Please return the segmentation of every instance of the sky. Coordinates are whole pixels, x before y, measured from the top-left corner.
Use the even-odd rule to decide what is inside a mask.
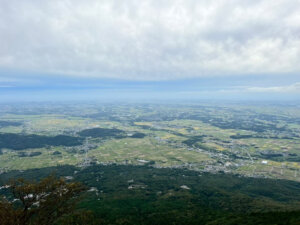
[[[207,99],[300,100],[300,0],[176,0],[129,0],[125,1],[109,0],[71,0],[53,0],[49,1],[27,0],[0,0],[0,101],[26,100],[115,99]]]

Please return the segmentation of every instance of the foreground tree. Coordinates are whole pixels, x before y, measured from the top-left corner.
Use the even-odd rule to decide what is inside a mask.
[[[0,201],[0,225],[7,225],[49,225],[54,224],[58,219],[65,215],[72,214],[75,209],[75,206],[79,199],[79,194],[85,190],[85,187],[81,184],[77,182],[72,182],[68,183],[63,179],[58,179],[54,176],[50,176],[38,182],[30,182],[20,179],[10,182],[9,186],[13,199],[11,201],[4,197]]]

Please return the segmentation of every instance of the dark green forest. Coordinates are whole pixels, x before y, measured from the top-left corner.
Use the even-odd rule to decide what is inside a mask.
[[[131,134],[133,135],[128,136],[126,132],[122,130],[114,128],[110,129],[111,128],[94,128],[90,129],[86,129],[79,132],[78,134],[83,137],[101,138],[104,139],[111,138],[115,138],[119,139],[128,137],[133,138],[144,138],[146,135],[144,133],[138,132]]]
[[[121,131],[123,130],[112,128],[114,129],[104,128],[94,128],[90,129],[86,129],[80,132],[79,133],[80,136],[87,137],[91,137],[95,138],[99,137],[103,138],[114,137],[123,137],[121,136],[125,135],[124,131]]]
[[[141,166],[127,166],[113,165],[101,166],[97,165],[82,169],[71,166],[62,166],[51,168],[28,170],[24,172],[12,171],[0,175],[0,184],[5,185],[9,179],[20,177],[30,180],[40,179],[54,173],[58,176],[73,176],[73,180],[81,182],[88,190],[82,196],[81,200],[77,206],[77,211],[90,211],[94,224],[204,224],[299,224],[300,218],[300,184],[296,182],[280,180],[249,178],[226,174],[221,174],[200,173],[195,171],[175,169],[160,169],[154,168],[149,165]],[[75,224],[73,216],[65,220],[61,224]],[[1,188],[1,194],[9,197],[9,191]]]
[[[81,145],[83,140],[82,138],[63,135],[51,136],[31,135],[18,134],[10,133],[0,133],[0,149],[6,148],[16,150],[21,150],[31,148],[40,148],[48,146],[72,146]]]

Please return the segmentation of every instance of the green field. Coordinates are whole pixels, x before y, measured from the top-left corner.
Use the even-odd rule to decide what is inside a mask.
[[[44,147],[16,150],[5,147],[6,142],[2,144],[0,159],[0,171],[21,170],[61,165],[68,165],[87,166],[91,164],[132,164],[137,165],[150,163],[155,167],[163,167],[186,168],[194,170],[201,170],[215,173],[220,171],[248,176],[286,179],[300,181],[300,108],[293,105],[282,106],[268,104],[262,107],[242,104],[221,104],[217,106],[212,104],[144,104],[83,104],[69,105],[59,104],[46,106],[32,105],[23,106],[22,110],[15,106],[9,110],[0,110],[0,121],[8,121],[21,123],[19,125],[7,126],[0,127],[0,134],[14,133],[25,139],[30,134],[40,135],[38,137],[63,135],[73,137],[87,139],[79,146],[52,146],[51,143]],[[101,128],[111,130],[116,129],[122,131],[122,135],[101,136],[101,133],[96,137],[81,136],[80,131]],[[134,133],[142,134],[143,138],[131,138]]]

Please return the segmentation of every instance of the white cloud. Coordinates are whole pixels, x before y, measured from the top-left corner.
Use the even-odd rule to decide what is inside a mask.
[[[249,87],[245,89],[245,91],[250,92],[256,92],[273,93],[292,93],[294,94],[299,93],[300,95],[300,83],[297,83],[289,85],[285,86],[281,86],[267,87]]]
[[[180,78],[224,75],[275,74],[300,73],[300,25],[299,20],[300,4],[299,0],[247,0],[243,1],[233,0],[200,1],[192,0],[141,1],[133,0],[126,1],[108,0],[97,1],[93,0],[80,1],[58,0],[46,1],[26,0],[22,1],[14,0],[0,0],[0,69],[18,70],[43,74],[57,74],[75,76],[82,76],[103,77],[140,80],[164,80]]]
[[[271,93],[286,94],[300,94],[300,82],[299,82],[288,85],[276,86],[260,86],[262,87],[256,86],[238,86],[230,87],[227,89],[221,89],[214,92],[216,92],[225,94],[229,94],[248,93],[266,93],[273,94]]]

